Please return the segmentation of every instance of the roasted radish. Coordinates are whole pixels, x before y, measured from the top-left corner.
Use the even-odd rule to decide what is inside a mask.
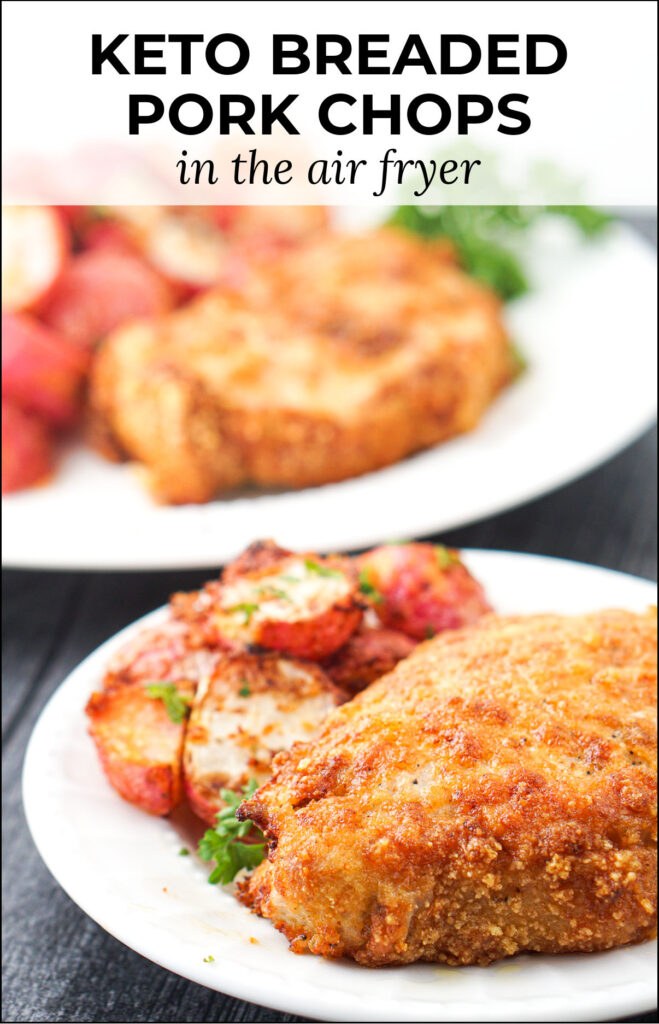
[[[165,815],[175,807],[182,795],[181,774],[181,758],[185,718],[193,689],[183,682],[166,684],[161,683],[118,685],[103,692],[92,694],[86,709],[90,722],[89,729],[108,780],[124,799],[153,815]]]
[[[193,703],[184,744],[183,763],[186,796],[194,811],[211,824],[223,804],[221,789],[239,790],[252,779],[262,782],[269,778],[271,762],[276,753],[290,748],[294,742],[311,739],[330,710],[342,701],[342,696],[318,666],[269,653],[228,655],[220,659],[213,674],[201,683]]]
[[[171,606],[175,615],[187,621],[200,644],[238,650],[256,646],[311,660],[323,660],[344,644],[361,623],[363,604],[359,597],[357,579],[350,561],[343,557],[285,554],[280,558],[249,571],[237,572],[230,567],[220,581],[209,583],[198,593],[174,595]]]
[[[334,683],[349,695],[353,696],[393,669],[397,663],[411,653],[416,644],[408,635],[390,629],[363,627],[350,637],[346,644],[332,655],[323,665],[324,670]]]
[[[203,676],[211,672],[218,658],[218,652],[200,648],[192,648],[189,641],[189,631],[184,622],[168,620],[161,625],[143,629],[119,649],[108,664],[104,684],[106,690],[118,684],[145,683],[157,681],[175,681],[185,680],[194,687]]]
[[[3,207],[2,223],[2,310],[16,311],[33,309],[47,296],[62,272],[68,257],[70,248],[69,234],[63,217],[56,208],[37,206]]]
[[[426,543],[410,543],[379,547],[359,557],[357,563],[362,593],[370,600],[384,626],[403,632],[418,640],[429,638],[444,630],[469,625],[491,610],[482,587],[471,575],[454,549]]]
[[[44,481],[52,471],[53,457],[53,442],[51,433],[45,423],[33,414],[28,413],[8,399],[2,399],[2,494],[11,493]]]
[[[140,257],[119,249],[102,247],[74,256],[41,310],[43,320],[63,336],[83,349],[91,349],[116,327],[129,320],[156,316],[168,310],[172,304],[172,294],[164,279]]]
[[[27,410],[36,413],[54,425],[60,427],[71,425],[77,419],[81,403],[81,390],[88,364],[88,355],[74,347],[28,314],[16,313],[2,313],[2,394]]]

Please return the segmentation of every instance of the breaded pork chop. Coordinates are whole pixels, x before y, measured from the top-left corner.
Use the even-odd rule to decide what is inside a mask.
[[[512,362],[496,296],[457,267],[444,245],[426,242],[389,228],[358,236],[324,234],[253,268],[240,291],[216,290],[159,319],[126,326],[107,338],[95,361],[89,398],[99,434],[114,438],[126,457],[142,465],[153,493],[162,500],[175,503],[208,501],[218,492],[244,485],[303,487],[343,479],[392,463],[416,451],[474,427],[498,391],[511,378]]]
[[[656,624],[654,614],[609,611],[577,617],[549,615],[486,619],[423,644],[387,676],[331,715],[313,744],[299,744],[275,760],[274,778],[242,805],[237,815],[254,820],[270,840],[269,855],[242,887],[242,899],[284,932],[294,951],[350,957],[366,965],[443,961],[453,964],[483,964],[520,951],[560,952],[600,950],[652,937],[656,927]]]

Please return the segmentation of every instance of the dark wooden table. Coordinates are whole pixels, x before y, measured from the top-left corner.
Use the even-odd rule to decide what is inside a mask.
[[[52,879],[33,846],[23,817],[20,786],[24,751],[34,723],[51,693],[85,655],[123,626],[165,601],[171,591],[195,587],[211,574],[208,570],[141,574],[97,574],[6,571],[3,576],[3,868],[3,1021],[110,1022],[114,1021],[171,1022],[297,1021],[301,1019],[236,1000],[186,981],[141,958],[101,930],[77,908]],[[582,479],[542,499],[505,514],[441,536],[449,544],[540,553],[588,562],[656,579],[656,430],[651,431],[620,455]],[[656,239],[656,222],[638,222],[643,232]],[[629,1019],[656,1022],[656,1013]]]

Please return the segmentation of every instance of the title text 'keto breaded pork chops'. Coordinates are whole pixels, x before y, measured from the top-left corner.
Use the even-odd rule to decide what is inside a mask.
[[[241,806],[237,816],[252,819],[269,838],[269,856],[242,885],[242,899],[284,932],[294,951],[352,958],[365,965],[398,964],[421,960],[480,965],[520,951],[558,952],[599,950],[650,938],[656,931],[656,621],[654,613],[609,611],[577,617],[550,615],[486,619],[423,644],[388,675],[332,714],[312,744],[298,744],[275,760],[273,778]]]
[[[391,228],[356,236],[325,233],[253,268],[239,290],[214,290],[172,314],[122,327],[105,341],[94,363],[90,395],[97,433],[113,438],[125,457],[142,465],[153,493],[162,501],[177,503],[209,501],[216,493],[248,484],[271,487],[303,487],[344,479],[396,462],[407,455],[474,427],[498,391],[512,377],[513,363],[496,296],[457,267],[446,244],[422,240]]]

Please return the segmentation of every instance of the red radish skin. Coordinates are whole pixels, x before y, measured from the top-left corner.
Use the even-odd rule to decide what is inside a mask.
[[[343,645],[359,626],[363,615],[362,607],[347,603],[345,607],[335,605],[322,614],[304,622],[266,621],[260,627],[257,640],[258,644],[267,649],[284,653],[290,657],[316,661],[322,661]]]
[[[461,561],[455,550],[424,543],[383,546],[366,553],[357,559],[362,585],[374,593],[373,607],[385,627],[403,632],[417,640],[427,639],[445,630],[459,628],[473,623],[492,610],[482,587],[471,575]]]
[[[193,812],[203,821],[210,825],[215,825],[217,822],[218,808],[217,803],[213,803],[203,797],[193,783],[184,775],[183,783],[185,796],[188,803]]]
[[[139,250],[126,228],[119,222],[109,218],[102,218],[91,222],[84,230],[81,236],[82,244],[85,250],[95,250],[100,249],[129,254],[133,256],[139,254]]]
[[[175,618],[187,624],[193,643],[236,651],[255,646],[304,660],[322,661],[343,645],[358,628],[362,620],[365,603],[360,597],[356,573],[350,560],[341,556],[296,555],[278,547],[271,541],[260,541],[252,545],[227,567],[220,580],[210,581],[198,592],[172,594],[170,607]],[[308,588],[297,602],[286,591],[286,587],[296,587],[305,580]],[[269,609],[269,600],[282,603]],[[307,585],[311,579],[313,584],[310,592]]]
[[[113,687],[106,691],[92,694],[86,706],[90,733],[109,781],[123,798],[155,816],[169,813],[182,797],[181,760],[184,724],[172,722],[161,699],[151,697],[142,685],[136,684]]]
[[[2,404],[2,493],[6,495],[45,481],[53,470],[53,438],[46,424],[35,416],[28,413],[10,401],[3,399]]]
[[[401,632],[380,627],[376,628],[362,626],[348,641],[323,664],[323,668],[331,680],[351,697],[393,669],[398,662],[409,655],[416,646],[416,642],[409,636]]]
[[[80,253],[72,259],[46,304],[40,310],[44,321],[68,340],[84,349],[91,349],[115,328],[128,320],[154,316],[164,313],[172,306],[171,290],[159,274],[139,257],[126,252],[102,248]]]
[[[68,343],[28,314],[4,313],[2,317],[2,396],[16,402],[27,411],[37,414],[56,427],[66,427],[75,423],[80,411],[81,388],[89,363],[88,355]]]

